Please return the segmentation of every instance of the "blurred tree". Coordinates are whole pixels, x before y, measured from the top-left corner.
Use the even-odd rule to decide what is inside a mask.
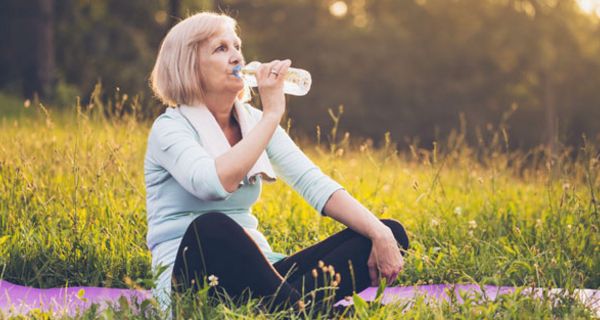
[[[181,0],[169,0],[169,25],[168,29],[172,28],[178,21],[180,21],[181,4]]]
[[[5,84],[21,87],[21,94],[30,99],[36,94],[43,98],[49,97],[53,91],[55,82],[54,35],[54,0],[36,0],[21,2],[4,2],[1,6],[3,43],[2,50],[0,84]]]
[[[53,1],[55,17],[56,77],[60,86],[75,86],[85,100],[98,80],[102,81],[106,95],[112,96],[117,87],[129,94],[140,94],[150,117],[163,109],[151,97],[147,82],[161,39],[176,19],[201,10],[225,11],[239,21],[246,61],[291,58],[295,66],[309,70],[313,77],[313,87],[308,95],[300,98],[290,97],[288,111],[298,132],[313,136],[316,124],[326,132],[332,125],[326,110],[342,104],[346,107],[340,129],[379,141],[388,130],[395,141],[416,137],[423,147],[431,146],[432,141],[445,138],[450,131],[460,126],[460,114],[465,115],[467,140],[474,144],[491,137],[499,125],[508,129],[511,134],[509,148],[526,148],[543,143],[555,150],[558,142],[576,146],[583,134],[600,138],[600,25],[598,17],[582,14],[574,0],[308,0],[136,0],[122,1],[38,0],[27,2],[13,0],[0,2],[0,34],[10,45],[0,47],[0,87],[10,90],[36,83],[25,79],[24,66],[38,70],[44,69],[26,55],[49,50],[33,50],[29,39],[39,38],[43,30],[28,26],[18,29],[15,24],[34,12],[34,1]],[[29,38],[20,34],[36,34]]]

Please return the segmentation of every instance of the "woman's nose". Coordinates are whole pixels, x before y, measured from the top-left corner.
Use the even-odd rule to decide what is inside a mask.
[[[237,50],[234,51],[236,52],[232,55],[231,59],[231,63],[235,65],[237,65],[243,62],[244,60],[242,54]]]

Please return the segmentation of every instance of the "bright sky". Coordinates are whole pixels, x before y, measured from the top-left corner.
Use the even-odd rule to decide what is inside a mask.
[[[583,11],[589,14],[597,14],[600,18],[600,0],[576,0]],[[339,0],[340,1],[335,1],[331,4],[329,8],[330,12],[333,16],[340,17],[345,16],[348,10],[348,7],[345,1]]]
[[[595,14],[599,16],[600,16],[600,0],[577,0],[578,3],[582,10],[587,13],[591,14]]]

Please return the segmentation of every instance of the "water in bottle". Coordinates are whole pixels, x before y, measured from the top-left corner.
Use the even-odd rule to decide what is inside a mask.
[[[307,94],[310,89],[312,81],[310,73],[305,70],[294,68],[289,68],[285,76],[283,89],[284,93],[299,96]],[[256,87],[257,83],[255,75],[257,70],[261,63],[254,60],[242,68],[241,64],[234,67],[233,72],[236,76],[243,79],[248,86],[252,87]]]

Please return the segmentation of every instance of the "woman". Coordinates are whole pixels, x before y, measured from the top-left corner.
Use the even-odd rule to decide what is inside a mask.
[[[379,220],[332,179],[323,174],[301,151],[279,125],[285,110],[283,77],[291,63],[290,59],[261,64],[257,72],[258,89],[262,104],[262,112],[245,103],[248,91],[243,82],[232,72],[235,66],[244,64],[240,40],[236,33],[236,22],[225,14],[199,13],[182,21],[172,28],[163,41],[151,77],[151,86],[157,97],[171,107],[156,119],[150,131],[145,162],[145,176],[147,195],[148,230],[147,239],[154,271],[166,266],[158,281],[155,294],[163,308],[168,308],[171,292],[197,288],[207,277],[212,285],[232,296],[239,296],[245,291],[270,299],[273,306],[282,306],[288,301],[300,309],[304,304],[303,295],[325,282],[324,273],[313,271],[324,263],[336,269],[328,269],[337,288],[334,298],[339,299],[377,283],[382,276],[391,283],[402,269],[403,261],[398,244],[407,249],[408,240],[402,226],[394,220]],[[258,230],[258,222],[249,209],[259,196],[262,180],[274,180],[275,172],[319,212],[344,224],[349,228],[289,257],[272,251],[264,236]],[[318,302],[324,297],[320,293],[315,298]]]

